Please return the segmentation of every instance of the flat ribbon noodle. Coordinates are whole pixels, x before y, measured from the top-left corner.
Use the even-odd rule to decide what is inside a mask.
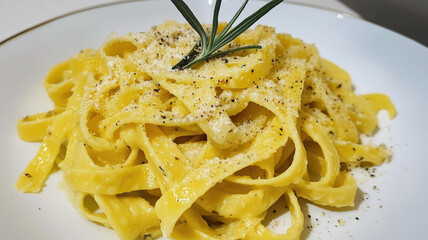
[[[299,198],[304,198],[316,204],[337,207],[353,206],[357,185],[352,175],[343,166],[364,164],[379,165],[391,156],[391,151],[382,146],[361,143],[360,134],[372,135],[378,126],[377,113],[385,108],[393,118],[397,113],[390,99],[384,94],[355,95],[349,74],[333,63],[321,58],[316,47],[286,34],[275,33],[275,28],[259,26],[245,32],[221,50],[227,50],[248,45],[261,45],[262,49],[247,49],[204,61],[187,70],[172,70],[171,66],[178,62],[198,40],[198,36],[189,25],[168,21],[145,32],[109,37],[100,49],[82,51],[76,56],[54,67],[44,81],[45,88],[55,107],[50,111],[25,117],[17,122],[20,138],[27,141],[43,141],[39,151],[18,179],[15,188],[23,192],[40,192],[46,180],[56,165],[62,170],[74,207],[87,219],[113,229],[121,239],[150,239],[162,236],[177,239],[299,239],[303,228],[304,218],[299,203]],[[264,225],[264,220],[274,204],[283,197],[291,214],[291,225],[285,234],[277,234]],[[219,32],[227,25],[219,23]]]

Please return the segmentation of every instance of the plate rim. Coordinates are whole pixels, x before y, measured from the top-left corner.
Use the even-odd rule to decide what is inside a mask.
[[[98,4],[91,6],[85,7],[62,14],[48,19],[38,23],[34,25],[24,29],[0,41],[0,47],[4,46],[6,43],[10,42],[15,39],[28,32],[38,29],[38,28],[50,23],[69,16],[74,15],[79,13],[112,6],[126,4],[138,2],[160,2],[160,0],[121,0],[123,1],[110,2]],[[409,41],[417,45],[428,50],[428,47],[420,43],[415,40],[404,35],[400,33],[375,23],[366,20],[357,16],[353,16],[352,14],[344,13],[331,8],[319,6],[315,6],[308,3],[292,2],[288,2],[287,0],[283,0],[281,4],[288,4],[308,8],[316,9],[322,11],[338,14],[342,15],[343,17],[351,19],[365,23],[390,32],[390,33],[398,35],[402,37],[407,41]],[[252,0],[258,2],[267,1],[265,0]]]

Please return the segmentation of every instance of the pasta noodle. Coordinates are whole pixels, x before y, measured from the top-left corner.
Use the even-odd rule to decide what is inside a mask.
[[[17,122],[20,136],[25,141],[43,141],[40,150],[19,178],[15,187],[22,192],[40,192],[55,164],[63,171],[65,181],[73,193],[72,201],[77,210],[86,218],[115,230],[120,239],[156,238],[162,235],[174,239],[299,239],[304,220],[298,198],[305,198],[318,205],[340,207],[353,206],[357,186],[353,176],[340,166],[364,163],[378,165],[390,156],[390,150],[380,146],[360,144],[359,134],[373,134],[377,126],[377,111],[386,109],[393,118],[396,114],[394,106],[386,95],[379,94],[355,95],[349,75],[333,63],[321,58],[316,48],[288,35],[277,33],[271,27],[259,26],[244,33],[225,48],[231,48],[258,43],[263,49],[252,49],[205,61],[188,70],[171,70],[171,66],[179,61],[197,40],[197,34],[187,25],[169,21],[143,33],[133,33],[123,36],[111,36],[99,50],[84,50],[74,57],[54,67],[43,83],[54,104],[52,111],[23,118]],[[291,226],[284,235],[275,233],[262,224],[268,210],[279,198],[284,198],[291,213]]]

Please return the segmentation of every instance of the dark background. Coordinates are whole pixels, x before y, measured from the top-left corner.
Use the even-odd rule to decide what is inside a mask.
[[[428,47],[428,0],[338,0],[359,14],[364,19],[382,26],[406,36]]]

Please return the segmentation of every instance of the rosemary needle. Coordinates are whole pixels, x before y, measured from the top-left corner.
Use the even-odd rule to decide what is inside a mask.
[[[215,52],[232,41],[249,28],[257,21],[266,14],[273,8],[284,0],[271,0],[262,7],[241,22],[236,27],[232,28],[233,25],[247,4],[249,0],[245,0],[240,8],[221,32],[217,36],[216,34],[218,26],[218,16],[222,0],[216,0],[211,31],[209,38],[207,33],[204,29],[201,24],[193,13],[183,0],[171,0],[191,26],[199,35],[200,39],[186,56],[171,68],[180,70],[188,68],[201,61],[230,53],[247,49],[258,49],[263,48],[259,45],[249,45],[227,50],[225,51]]]

